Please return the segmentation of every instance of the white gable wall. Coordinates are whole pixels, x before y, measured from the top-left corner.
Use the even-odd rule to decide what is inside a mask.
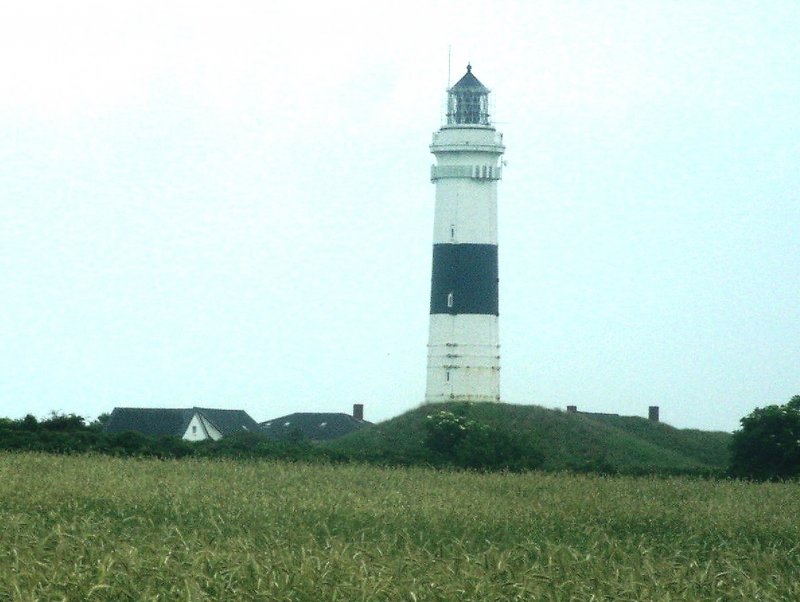
[[[208,439],[217,440],[222,439],[222,434],[206,419],[200,413],[195,413],[192,418],[185,432],[181,438],[189,441],[200,441]]]
[[[199,414],[195,413],[192,418],[185,432],[182,437],[182,439],[190,441],[200,441],[209,438],[207,433],[203,426],[201,418]]]

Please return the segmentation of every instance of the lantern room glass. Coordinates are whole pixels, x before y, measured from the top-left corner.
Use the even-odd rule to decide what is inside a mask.
[[[489,91],[471,72],[471,65],[467,65],[467,72],[464,77],[448,90],[447,125],[490,125],[489,116]]]

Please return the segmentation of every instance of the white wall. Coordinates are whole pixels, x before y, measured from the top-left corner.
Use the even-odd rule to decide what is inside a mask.
[[[190,422],[185,433],[183,434],[182,439],[190,441],[201,441],[210,438],[216,441],[222,438],[222,434],[207,420],[198,413],[195,413]]]

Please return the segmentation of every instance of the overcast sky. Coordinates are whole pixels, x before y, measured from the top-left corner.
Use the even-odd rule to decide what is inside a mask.
[[[428,145],[441,120],[452,45],[451,84],[472,61],[475,76],[491,89],[497,128],[504,133],[507,165],[499,190],[501,393],[506,402],[646,416],[648,405],[660,405],[662,420],[679,427],[732,431],[753,407],[786,401],[800,389],[800,2],[792,1],[474,2],[48,2],[10,0],[0,7],[0,416],[44,415],[53,410],[93,417],[116,406],[245,408],[258,422],[295,411],[350,411],[353,402],[364,403],[367,420],[381,421],[419,405],[424,398],[434,194]]]

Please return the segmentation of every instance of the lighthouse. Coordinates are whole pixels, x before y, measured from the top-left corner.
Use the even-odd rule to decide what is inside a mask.
[[[448,90],[446,122],[434,135],[430,149],[436,160],[431,169],[431,180],[436,186],[426,396],[427,403],[447,401],[478,401],[495,402],[500,400],[498,315],[497,183],[502,175],[501,157],[505,149],[501,135],[491,124],[489,110],[489,90],[475,77],[469,64],[466,74]]]

